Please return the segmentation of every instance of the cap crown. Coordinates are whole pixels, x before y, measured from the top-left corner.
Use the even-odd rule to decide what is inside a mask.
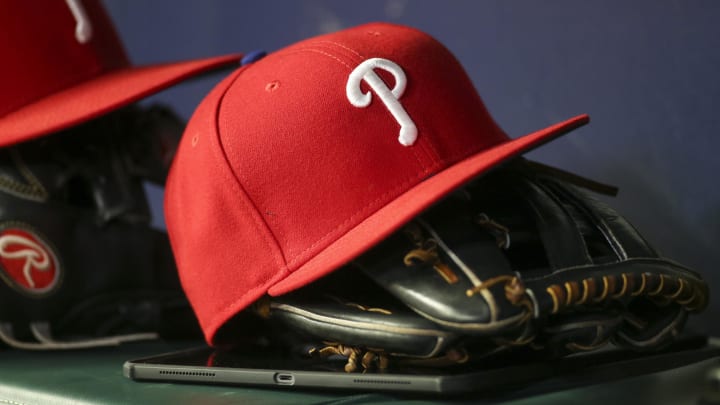
[[[411,28],[387,24],[369,24],[299,42],[240,69],[220,83],[197,108],[181,141],[166,189],[166,219],[181,279],[209,342],[215,342],[218,329],[232,316],[266,293],[281,294],[304,285],[338,268],[393,232],[412,217],[476,175],[502,161],[587,121],[586,115],[511,142],[491,118],[460,63],[443,45],[424,33]]]
[[[370,25],[304,41],[269,56],[246,69],[228,90],[218,112],[219,139],[232,170],[277,242],[290,270],[296,267],[399,194],[448,165],[479,150],[507,139],[489,117],[469,79],[453,56],[437,42],[416,30],[385,25]],[[398,86],[398,80],[381,67],[361,68],[364,62],[378,59],[390,61],[402,68],[404,92],[385,101],[363,76],[375,74],[387,90]],[[396,102],[418,129],[415,142],[407,147],[399,141],[401,125],[387,107]],[[348,88],[367,94],[368,103],[365,107],[354,106],[348,96]],[[352,82],[352,75],[361,72],[360,79]]]
[[[0,117],[16,110],[41,98],[100,75],[104,72],[129,65],[129,61],[110,20],[102,6],[97,0],[34,0],[30,1],[4,1],[0,9],[0,26],[2,30],[0,37],[0,55],[4,55],[0,64]]]

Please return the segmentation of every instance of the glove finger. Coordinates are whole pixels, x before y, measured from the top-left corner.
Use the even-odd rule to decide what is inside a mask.
[[[465,199],[457,197],[445,201],[438,207],[410,224],[352,263],[406,305],[429,320],[459,333],[495,336],[516,328],[529,318],[529,309],[521,303],[522,286],[518,284],[518,279],[498,246],[498,239],[483,227]]]
[[[369,348],[395,355],[422,357],[432,357],[441,353],[457,340],[457,336],[434,323],[418,315],[390,296],[360,273],[351,268],[343,268],[325,278],[292,293],[277,297],[267,297],[254,306],[255,311],[269,321],[277,325],[282,325],[313,340],[336,342],[347,346]]]

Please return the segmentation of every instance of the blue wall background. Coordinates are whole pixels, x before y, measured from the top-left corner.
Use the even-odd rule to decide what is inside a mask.
[[[720,44],[720,1],[649,0],[588,2],[573,1],[433,0],[296,1],[168,0],[144,1],[104,0],[134,63],[142,64],[261,49],[273,51],[304,38],[366,22],[384,20],[413,26],[432,34],[453,51],[467,69],[491,113],[510,136],[519,136],[579,113],[590,113],[591,124],[528,155],[532,158],[619,186],[621,193],[609,202],[625,215],[666,255],[700,271],[718,295],[720,282],[717,266],[720,262],[720,162],[716,156],[720,146]],[[219,76],[177,86],[148,100],[167,103],[186,119]],[[718,298],[713,300],[710,309],[692,325],[720,335]],[[157,217],[161,227],[161,190],[151,190]]]

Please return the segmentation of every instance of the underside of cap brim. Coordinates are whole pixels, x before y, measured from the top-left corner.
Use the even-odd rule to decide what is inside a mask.
[[[447,168],[416,185],[371,215],[308,261],[301,265],[288,276],[269,288],[268,293],[275,296],[283,294],[304,286],[344,265],[388,236],[423,211],[459,187],[502,163],[540,146],[589,122],[589,115],[580,115],[541,130],[492,147],[465,159]]]
[[[217,69],[236,64],[243,55],[237,54],[171,63],[143,66],[130,67],[111,71],[72,87],[60,91],[29,104],[0,118],[0,147],[25,141],[59,131],[95,118],[167,88],[187,79]]]

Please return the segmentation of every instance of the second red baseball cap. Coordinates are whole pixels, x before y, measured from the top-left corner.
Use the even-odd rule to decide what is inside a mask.
[[[32,139],[71,127],[141,99],[186,79],[217,68],[239,62],[240,55],[230,55],[160,64],[137,66],[131,64],[117,35],[113,24],[99,0],[35,0],[31,1],[3,1],[0,6],[0,54],[2,58],[0,65],[0,147]]]
[[[165,210],[168,229],[183,285],[209,343],[217,344],[217,331],[240,311],[265,294],[278,295],[297,289],[331,272],[364,252],[441,198],[491,168],[588,122],[584,114],[513,140],[496,125],[459,62],[442,44],[420,31],[403,26],[375,23],[312,38],[282,49],[236,71],[217,86],[197,108],[182,139],[166,188]]]

